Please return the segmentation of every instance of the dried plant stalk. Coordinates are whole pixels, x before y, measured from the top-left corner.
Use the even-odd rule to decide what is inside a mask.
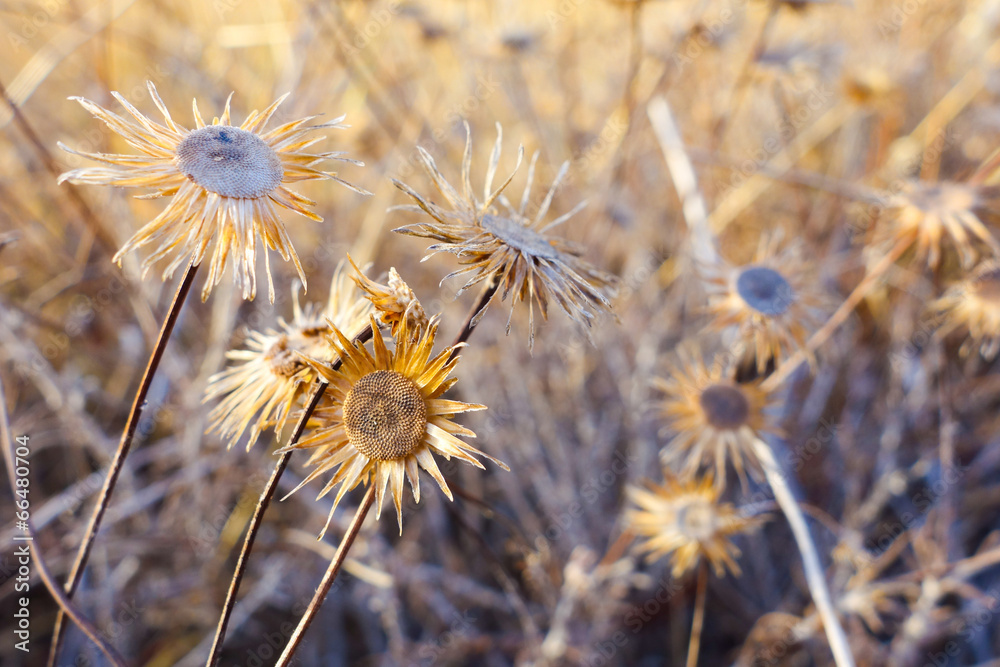
[[[708,570],[708,563],[703,561],[698,569],[696,589],[696,598],[687,658],[685,667],[696,667],[700,651],[701,639],[705,616],[705,608],[707,592]]]
[[[217,626],[215,637],[206,666],[211,667],[218,663],[229,621],[236,603],[236,596],[243,578],[256,537],[267,509],[293,452],[287,451],[281,454],[266,485],[262,491],[248,528],[247,533]],[[319,380],[289,440],[289,446],[296,444],[302,436],[308,421],[328,386],[326,382]],[[374,335],[371,327],[366,327],[354,340],[364,343]],[[338,368],[342,361],[338,359],[332,363],[334,368]]]
[[[323,603],[366,517],[375,499],[376,485],[372,482],[367,488],[365,495],[354,516],[316,592],[307,609],[293,633],[275,667],[285,667],[290,664],[305,634]]]
[[[120,442],[109,468],[65,586],[67,598],[72,598],[76,591],[90,555],[95,538],[128,454],[146,402],[148,392],[183,304],[189,292],[199,265],[191,264],[180,282],[141,380]],[[64,612],[60,609],[55,622],[47,667],[55,667],[63,635],[64,623]]]
[[[713,233],[709,226],[707,210],[704,199],[698,188],[697,178],[691,161],[685,150],[683,141],[665,97],[657,96],[650,101],[647,108],[647,113],[661,147],[676,189],[682,204],[682,211],[691,236],[691,242],[695,260],[700,264],[709,265],[716,263],[718,256]]]
[[[248,528],[246,535],[218,622],[209,657],[206,663],[207,667],[212,667],[218,663],[229,622],[236,602],[236,598],[258,533],[264,517],[291,456],[291,451],[281,454],[275,465],[271,475],[259,498]],[[326,382],[318,381],[312,395],[291,436],[290,444],[294,444],[301,436],[309,419],[328,386]]]
[[[753,445],[755,453],[761,463],[776,500],[786,517],[791,528],[802,558],[807,583],[814,602],[821,618],[837,667],[854,667],[855,663],[844,631],[840,624],[836,614],[815,545],[805,521],[804,515],[787,482],[786,473],[782,471],[769,445],[760,439],[754,439]]]

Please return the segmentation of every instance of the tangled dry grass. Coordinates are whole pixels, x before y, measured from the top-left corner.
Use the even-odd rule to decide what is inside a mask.
[[[170,204],[143,190],[56,183],[59,175],[96,166],[83,154],[134,154],[137,148],[67,97],[123,113],[111,90],[147,117],[160,118],[150,81],[177,123],[194,129],[188,101],[220,114],[232,92],[232,125],[289,91],[267,129],[323,112],[313,123],[346,121],[315,146],[285,146],[284,182],[302,198],[260,213],[243,185],[230,187],[231,220],[264,215],[274,245],[294,247],[309,293],[298,293],[299,267],[271,252],[274,298],[248,299],[264,257],[246,254],[256,232],[229,240],[238,253],[219,277],[212,247],[201,249],[212,294],[183,304],[72,605],[129,665],[204,665],[248,522],[316,373],[268,336],[317,340],[334,276],[349,254],[370,279],[368,291],[397,310],[385,319],[395,335],[418,299],[422,324],[440,313],[437,355],[479,310],[478,285],[499,286],[452,371],[459,381],[416,422],[476,432],[468,448],[509,465],[482,469],[439,457],[417,505],[403,481],[403,463],[348,478],[351,483],[389,485],[402,518],[369,516],[296,656],[302,665],[677,665],[801,667],[851,664],[837,653],[839,627],[854,665],[899,667],[1000,666],[1000,395],[999,152],[1000,3],[993,0],[665,0],[164,2],[43,0],[0,6],[0,127],[0,413],[14,438],[26,436],[35,555],[21,574],[17,493],[0,493],[0,664],[44,665],[60,607],[38,577],[42,560],[59,584],[67,580],[177,280],[140,275],[153,246],[111,261],[123,245]],[[361,500],[362,489],[346,492],[322,539],[334,498],[315,498],[329,477],[289,494],[315,470],[294,450],[255,542],[218,664],[275,665]],[[211,378],[266,378],[270,368],[285,382],[225,403],[204,399]],[[70,622],[57,665],[113,664]],[[288,422],[280,437],[249,413],[210,431],[215,415],[274,398],[268,413]],[[365,162],[336,166],[356,192],[308,171],[333,152]],[[22,596],[30,610],[30,653],[16,647]],[[162,186],[168,197],[215,170],[200,162],[197,173]],[[277,350],[260,368],[217,376],[232,364]],[[449,413],[446,399],[490,409]],[[172,235],[189,255],[205,237],[182,240]],[[421,262],[434,240],[445,250]]]

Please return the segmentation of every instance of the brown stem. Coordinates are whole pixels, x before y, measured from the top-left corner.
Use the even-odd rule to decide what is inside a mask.
[[[276,491],[280,478],[287,467],[292,451],[281,454],[266,485],[262,491],[249,525],[245,539],[218,623],[216,633],[206,666],[213,667],[218,663],[227,629],[235,604],[237,594],[243,578],[254,543],[265,513]],[[326,382],[320,380],[296,425],[289,441],[289,446],[296,444],[303,433],[308,421],[328,386]],[[373,335],[372,326],[367,326],[354,340],[362,343],[371,339]],[[342,362],[339,358],[332,363],[334,370],[338,369]]]
[[[60,607],[60,614],[66,614],[102,652],[115,667],[122,667],[127,663],[114,648],[102,640],[98,631],[75,607],[61,589],[42,557],[34,541],[36,533],[33,523],[29,516],[25,521],[27,536],[13,538],[19,541],[27,541],[29,548],[40,578]],[[3,448],[3,457],[7,467],[9,484],[13,495],[17,488],[14,455],[14,443],[6,410],[6,401],[1,377],[0,380],[0,444]]]
[[[189,265],[178,287],[143,375],[132,406],[121,440],[112,460],[69,575],[64,587],[69,599],[75,594],[90,555],[94,541],[127,456],[146,402],[147,394],[181,309],[193,282],[199,265]],[[48,661],[48,667],[55,666],[63,635],[64,615],[61,610],[56,618]]]
[[[467,341],[487,305],[496,293],[499,287],[500,281],[499,273],[494,273],[493,275],[484,286],[475,304],[470,310],[462,327],[452,344],[452,347],[459,345]],[[458,350],[453,350],[451,354],[450,359],[457,355]]]
[[[306,632],[317,614],[343,563],[349,550],[357,536],[375,497],[376,486],[373,482],[368,484],[367,491],[352,520],[315,594],[277,663],[275,667],[286,667],[291,661]]]
[[[700,650],[701,636],[704,622],[708,572],[707,562],[702,562],[699,567],[697,579],[695,607],[689,644],[686,667],[696,667]]]
[[[248,530],[227,594],[207,663],[207,667],[212,667],[218,663],[228,625],[236,600],[236,596],[243,578],[252,549],[264,515],[277,488],[279,481],[289,461],[292,452],[286,452],[281,454],[265,487],[262,491],[249,525]],[[290,444],[297,443],[308,421],[328,386],[327,382],[319,381],[307,406],[295,427]]]

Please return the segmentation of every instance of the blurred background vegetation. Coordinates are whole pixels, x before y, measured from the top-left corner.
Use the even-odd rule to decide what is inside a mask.
[[[177,122],[191,126],[190,99],[210,118],[233,92],[233,121],[291,91],[272,124],[316,113],[346,116],[351,129],[331,131],[323,146],[367,163],[341,168],[341,176],[374,194],[367,199],[323,181],[302,184],[325,223],[284,216],[310,281],[306,300],[324,301],[332,272],[347,252],[377,274],[394,265],[431,312],[442,312],[445,340],[458,330],[476,295],[454,296],[460,283],[437,284],[456,264],[442,255],[421,263],[426,244],[390,231],[418,217],[389,208],[406,202],[389,178],[431,191],[416,162],[416,145],[426,148],[452,183],[459,182],[466,120],[473,135],[473,184],[481,184],[498,121],[505,135],[501,174],[513,168],[517,145],[539,152],[539,194],[568,159],[570,173],[553,206],[561,214],[585,198],[589,205],[559,232],[587,247],[586,259],[621,277],[615,312],[586,335],[555,310],[528,355],[526,315],[520,307],[505,338],[506,307],[490,309],[464,353],[454,397],[491,407],[461,420],[479,434],[476,446],[509,463],[512,473],[444,464],[457,502],[430,493],[407,509],[401,538],[394,520],[368,522],[299,656],[304,665],[683,665],[693,606],[693,580],[671,578],[667,562],[645,564],[619,543],[625,486],[658,473],[662,435],[651,378],[667,373],[678,345],[695,340],[709,356],[732,344],[721,332],[705,328],[705,291],[693,274],[682,207],[645,110],[654,95],[667,99],[693,162],[722,256],[735,264],[749,261],[763,234],[803,243],[816,284],[835,304],[857,284],[869,259],[863,251],[883,208],[858,192],[898,192],[908,180],[961,180],[992,154],[1000,137],[1000,3],[990,0],[785,1],[770,0],[302,1],[41,0],[0,2],[0,78],[8,100],[0,109],[0,372],[14,433],[30,435],[33,514],[46,563],[65,577],[175,281],[140,280],[135,254],[119,269],[109,258],[162,204],[123,190],[56,185],[57,174],[84,164],[55,144],[96,152],[129,152],[128,146],[67,97],[83,96],[116,111],[112,90],[155,118],[145,81],[153,81]],[[960,339],[938,339],[924,307],[961,273],[950,255],[936,273],[902,262],[823,348],[817,369],[796,374],[782,391],[775,418],[783,433],[778,456],[792,471],[859,665],[1000,665],[998,547],[1000,385],[994,361],[959,354]],[[294,268],[275,261],[276,301],[245,302],[226,279],[205,304],[192,297],[182,313],[76,602],[130,662],[152,666],[203,664],[246,523],[274,460],[266,446],[228,451],[206,428],[205,384],[248,333],[290,316]],[[701,665],[832,665],[787,524],[779,516],[754,535],[738,538],[743,575],[710,580]],[[221,664],[271,665],[314,589],[358,498],[349,498],[324,541],[315,541],[331,506],[308,489],[272,506],[259,536]],[[33,653],[15,653],[3,613],[0,663],[42,665],[56,606],[37,580],[32,584]],[[13,609],[13,508],[5,491],[0,502],[2,609]],[[74,628],[60,664],[99,665],[103,659]],[[773,510],[766,486],[729,484],[726,500]],[[295,456],[279,496],[304,477]],[[943,441],[955,455],[950,478],[938,455]]]

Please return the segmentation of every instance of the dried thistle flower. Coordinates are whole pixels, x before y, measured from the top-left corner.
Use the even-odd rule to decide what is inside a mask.
[[[877,234],[878,241],[887,239],[897,242],[915,242],[917,261],[926,261],[930,268],[936,268],[940,262],[942,237],[947,234],[955,244],[965,268],[971,267],[976,258],[975,239],[988,246],[993,254],[1000,254],[1000,246],[977,213],[996,196],[996,188],[952,182],[929,183],[908,182],[901,191],[890,198],[886,214],[890,223]]]
[[[300,307],[296,286],[293,290],[293,317],[290,323],[279,317],[279,329],[251,332],[244,349],[227,351],[226,358],[238,363],[210,377],[204,401],[223,399],[210,411],[208,432],[217,432],[232,447],[249,428],[248,450],[254,445],[263,431],[272,427],[280,438],[290,412],[317,377],[316,373],[302,356],[329,363],[335,356],[335,351],[327,343],[330,322],[353,337],[361,332],[367,324],[371,307],[369,301],[361,296],[351,281],[345,265],[342,261],[333,275],[328,302],[324,308],[312,302]]]
[[[725,486],[727,459],[731,459],[742,483],[746,486],[746,471],[760,473],[760,465],[753,453],[753,441],[762,433],[774,430],[765,412],[770,396],[762,389],[760,381],[739,384],[723,377],[722,364],[714,364],[712,369],[706,368],[702,360],[681,352],[679,363],[671,371],[669,378],[656,378],[653,385],[666,394],[659,406],[660,415],[668,421],[664,431],[671,431],[675,434],[661,453],[661,460],[666,465],[680,464],[682,477],[693,477],[705,462],[714,465],[714,482],[721,488]]]
[[[731,503],[719,503],[720,490],[710,475],[700,479],[679,480],[665,469],[663,485],[646,480],[643,487],[629,486],[625,493],[634,506],[627,511],[625,521],[633,533],[646,540],[639,546],[641,552],[647,552],[647,561],[654,561],[671,554],[672,576],[680,577],[694,569],[703,557],[711,564],[716,576],[723,577],[727,569],[738,577],[742,572],[735,559],[742,553],[729,539],[732,535],[754,531],[766,517],[748,517],[741,514]]]
[[[396,336],[402,325],[403,319],[407,320],[408,330],[412,335],[419,336],[427,327],[429,323],[428,318],[414,292],[400,276],[394,267],[390,268],[386,285],[380,284],[366,277],[361,269],[348,257],[356,274],[352,277],[359,288],[365,292],[378,314],[378,319],[384,324],[390,327],[391,335]]]
[[[405,473],[417,503],[420,497],[419,468],[426,470],[449,499],[454,498],[435,461],[435,453],[449,459],[454,457],[483,469],[476,456],[483,456],[507,471],[506,465],[462,441],[456,436],[475,437],[475,433],[451,421],[459,413],[487,409],[483,406],[438,398],[458,380],[449,377],[460,357],[449,358],[454,348],[448,347],[431,359],[438,324],[434,319],[420,336],[410,336],[407,319],[402,319],[393,352],[389,352],[381,336],[374,336],[374,356],[361,343],[353,344],[336,326],[327,338],[342,360],[341,368],[335,371],[325,364],[310,364],[330,385],[313,418],[321,425],[300,441],[284,450],[311,449],[312,454],[307,464],[317,466],[295,490],[330,471],[335,471],[318,496],[323,496],[339,486],[331,515],[344,495],[361,483],[376,484],[376,517],[380,516],[386,488],[390,489],[402,532],[402,497]]]
[[[792,352],[802,347],[809,334],[820,325],[817,314],[823,303],[822,295],[814,288],[799,248],[794,245],[779,249],[780,238],[776,234],[763,237],[751,262],[740,267],[722,264],[705,268],[710,294],[707,310],[713,317],[712,326],[720,331],[737,326],[738,353],[749,355],[754,359],[758,373],[764,373],[770,359],[777,365]]]
[[[931,309],[943,317],[943,323],[937,335],[944,336],[956,330],[965,329],[969,335],[961,349],[962,355],[976,349],[987,360],[992,360],[1000,349],[1000,261],[992,260],[981,264],[964,280],[948,289],[942,296],[930,305]]]
[[[529,217],[528,207],[538,154],[534,154],[528,169],[527,180],[519,205],[515,208],[503,193],[522,162],[523,147],[519,148],[517,165],[509,177],[496,189],[492,188],[501,153],[502,129],[497,123],[497,139],[491,154],[481,201],[474,195],[471,180],[471,132],[466,125],[467,139],[462,168],[463,190],[461,194],[444,178],[430,154],[418,146],[421,164],[446,202],[446,207],[440,206],[419,194],[407,185],[394,180],[395,185],[418,204],[400,209],[427,213],[434,221],[402,226],[394,232],[437,240],[426,259],[439,251],[453,253],[464,267],[444,277],[472,275],[458,293],[487,279],[496,280],[502,288],[501,301],[514,291],[506,330],[508,334],[515,305],[519,300],[529,303],[529,349],[534,345],[534,307],[536,303],[546,320],[549,300],[554,299],[572,320],[590,326],[596,310],[612,311],[607,294],[617,281],[613,276],[598,269],[582,259],[583,249],[566,240],[548,235],[548,231],[569,219],[582,208],[582,204],[549,222],[545,222],[556,191],[568,172],[569,162],[564,163],[537,211]],[[473,326],[486,310],[487,302],[473,320]]]
[[[157,249],[143,261],[143,275],[157,262],[172,256],[163,273],[164,280],[185,263],[201,264],[213,243],[209,274],[201,295],[204,301],[218,282],[232,253],[235,282],[246,300],[256,296],[255,260],[258,237],[264,242],[270,301],[275,300],[267,249],[277,250],[285,261],[292,259],[303,285],[307,279],[278,213],[279,206],[321,223],[323,219],[308,208],[316,203],[290,190],[286,185],[307,180],[330,178],[358,192],[368,194],[318,166],[331,159],[362,165],[338,152],[316,153],[308,150],[323,137],[306,137],[315,130],[345,127],[342,116],[328,123],[310,125],[315,116],[294,120],[265,133],[264,128],[287,94],[277,99],[261,113],[253,110],[239,128],[230,124],[230,97],[221,116],[207,126],[194,102],[195,129],[190,130],[174,122],[152,83],[147,84],[154,103],[165,118],[165,126],[150,120],[117,92],[111,93],[135,120],[126,119],[84,98],[73,97],[142,155],[93,154],[75,151],[60,144],[68,152],[117,167],[87,167],[63,173],[58,182],[153,188],[157,191],[141,198],[171,197],[171,201],[161,213],[129,239],[113,258],[119,265],[124,254],[150,244]]]

